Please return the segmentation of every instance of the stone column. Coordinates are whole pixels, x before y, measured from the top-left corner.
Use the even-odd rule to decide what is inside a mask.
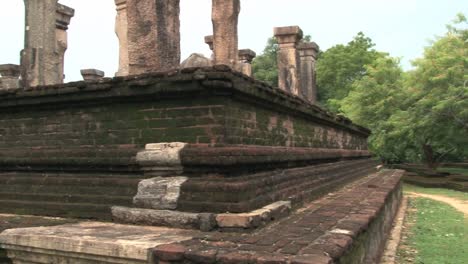
[[[251,76],[253,75],[252,70],[252,62],[255,57],[256,57],[256,53],[252,50],[248,49],[241,49],[243,50],[239,50],[239,68],[238,66],[239,71],[246,75]]]
[[[58,4],[56,0],[24,0],[25,4],[25,43],[23,51],[21,53],[21,74],[23,82],[26,87],[41,85],[59,84],[63,82],[63,58],[67,43],[67,39],[66,30],[71,18],[74,14],[74,10],[65,6]]]
[[[240,11],[240,0],[212,0],[212,19],[214,36],[213,37],[214,59],[214,64],[222,64],[234,67],[238,61],[238,18]]]
[[[283,90],[287,91],[295,95],[299,95],[300,84],[299,67],[299,58],[297,50],[297,46],[302,38],[302,30],[297,26],[291,26],[289,27],[280,27],[274,28],[274,34],[277,40],[279,45],[278,58],[277,57],[278,64],[278,68],[279,88]]]
[[[119,40],[119,65],[118,72],[114,75],[119,76],[124,76],[129,75],[129,65],[128,42],[128,35],[127,28],[128,30],[127,11],[127,0],[115,0],[116,8],[117,12],[115,24],[115,32]]]
[[[128,24],[127,33],[128,41],[129,75],[160,71],[165,71],[177,68],[180,63],[180,22],[179,18],[180,10],[180,0],[127,0],[127,20]]]
[[[317,55],[319,50],[319,46],[314,42],[310,42],[306,43],[301,43],[298,45],[298,49],[300,60],[300,79],[301,81],[300,96],[305,99],[314,104],[317,103],[317,98],[316,75],[316,63]]]
[[[19,81],[20,71],[20,67],[19,65],[9,64],[3,64],[5,65],[0,65],[0,90],[4,89],[5,90],[20,88]]]
[[[64,65],[65,65],[64,61],[65,53],[68,47],[68,36],[67,32],[71,19],[74,15],[74,9],[57,3],[56,18],[56,50],[58,54],[58,70],[57,74],[61,79],[60,83],[63,83],[64,76]]]

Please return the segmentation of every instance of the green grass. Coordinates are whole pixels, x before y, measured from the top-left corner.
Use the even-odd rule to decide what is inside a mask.
[[[420,187],[413,185],[408,184],[404,184],[403,189],[406,192],[416,192],[425,194],[440,195],[441,195],[462,200],[467,201],[468,201],[468,193],[448,189],[440,188],[430,188]]]
[[[398,254],[401,263],[434,264],[464,264],[468,263],[468,222],[461,213],[446,204],[423,198],[416,198],[410,200],[408,213],[406,223],[409,223],[409,230],[405,231],[403,243],[400,247]]]
[[[459,168],[443,167],[442,167],[437,169],[440,172],[447,172],[453,174],[460,174],[468,176],[468,169]]]

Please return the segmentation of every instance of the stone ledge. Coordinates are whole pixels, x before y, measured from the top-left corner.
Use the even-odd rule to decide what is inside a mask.
[[[163,226],[179,228],[198,229],[204,231],[220,230],[229,231],[234,231],[251,230],[259,227],[264,226],[273,221],[278,220],[289,215],[291,211],[291,202],[287,201],[279,201],[254,211],[248,213],[232,214],[192,213],[164,210],[158,210],[122,207],[118,206],[112,207],[112,214],[115,221],[126,224],[150,225],[155,226]]]

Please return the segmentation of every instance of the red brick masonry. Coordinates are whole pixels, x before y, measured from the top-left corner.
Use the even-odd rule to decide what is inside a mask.
[[[191,240],[178,244],[162,245],[153,250],[154,259],[155,263],[244,263],[295,264],[356,263],[373,263],[378,261],[393,219],[401,198],[401,186],[400,181],[403,171],[397,170],[385,170],[358,180],[338,191],[311,203],[295,212],[291,216],[254,233],[248,234],[224,233],[205,233]]]

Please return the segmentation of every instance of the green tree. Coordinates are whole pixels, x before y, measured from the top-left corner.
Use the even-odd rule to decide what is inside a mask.
[[[425,49],[424,57],[414,61],[415,70],[410,72],[407,84],[408,88],[412,95],[412,104],[408,110],[407,128],[413,138],[415,145],[420,147],[422,159],[431,167],[436,167],[441,160],[448,156],[461,157],[467,157],[468,153],[468,89],[467,85],[468,75],[467,69],[468,65],[468,30],[466,17],[460,14],[454,24],[448,26],[448,32],[442,37],[438,37],[431,46]]]
[[[377,59],[374,63],[364,67],[366,71],[366,75],[354,81],[349,94],[346,98],[340,101],[342,111],[356,122],[371,128],[374,132],[370,139],[370,147],[381,159],[387,162],[422,161],[432,168],[436,168],[441,160],[448,159],[462,159],[468,157],[468,90],[466,86],[467,74],[467,29],[461,29],[452,24],[446,35],[438,38],[425,50],[424,57],[414,61],[414,70],[404,74],[399,67],[397,60],[387,57]],[[460,15],[457,22],[466,25],[466,19]]]
[[[263,81],[275,87],[278,87],[278,76],[277,61],[277,57],[278,45],[276,39],[273,37],[269,38],[266,46],[262,54],[258,56],[253,60],[252,65],[253,74],[255,78]]]
[[[362,32],[359,32],[352,41],[345,45],[337,45],[320,54],[317,64],[317,83],[319,94],[319,101],[331,111],[338,112],[341,104],[340,101],[348,95],[352,88],[352,83],[366,75],[366,70],[365,66],[374,62],[377,58],[382,56],[380,53],[373,49],[374,45],[370,38],[366,37]]]

